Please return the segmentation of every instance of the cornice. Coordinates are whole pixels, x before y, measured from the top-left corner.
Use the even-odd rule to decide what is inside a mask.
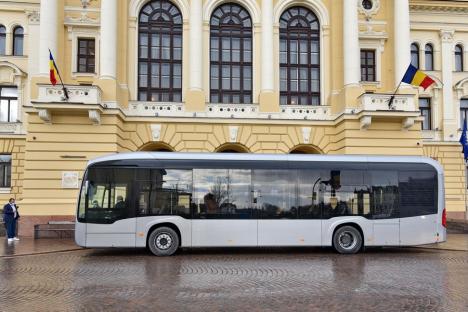
[[[438,13],[454,13],[467,14],[468,12],[468,3],[466,4],[457,4],[459,5],[451,4],[441,4],[433,3],[435,4],[419,3],[413,3],[411,4],[410,5],[410,12],[415,12]]]

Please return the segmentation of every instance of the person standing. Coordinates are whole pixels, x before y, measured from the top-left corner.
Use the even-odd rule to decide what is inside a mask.
[[[19,217],[18,208],[15,203],[15,199],[14,198],[10,198],[8,203],[3,207],[4,219],[5,224],[7,229],[7,234],[8,242],[18,241],[20,239],[15,236],[16,230],[16,224],[17,220]]]

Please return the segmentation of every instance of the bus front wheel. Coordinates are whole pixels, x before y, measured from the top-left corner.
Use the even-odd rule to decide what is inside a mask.
[[[169,256],[174,254],[177,250],[179,246],[179,237],[177,233],[172,229],[168,227],[160,227],[151,232],[148,241],[148,246],[150,250],[154,255],[159,256]]]
[[[345,226],[338,228],[335,232],[333,236],[333,245],[335,249],[338,253],[345,254],[355,254],[361,249],[363,242],[362,236],[358,229],[352,226]]]

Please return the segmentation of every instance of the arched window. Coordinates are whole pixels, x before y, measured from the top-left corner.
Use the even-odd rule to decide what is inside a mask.
[[[455,71],[463,71],[463,47],[460,45],[456,45],[455,48]]]
[[[165,0],[155,0],[148,3],[142,8],[139,15],[138,72],[138,99],[143,101],[182,102],[182,26],[183,22],[180,10],[170,2]]]
[[[1,25],[0,26],[0,55],[5,55],[6,37],[6,30],[5,26]]]
[[[22,27],[20,26],[16,26],[13,32],[13,55],[23,55],[23,49],[24,35],[24,31]]]
[[[430,44],[426,44],[425,49],[425,69],[430,71],[434,70],[434,63],[433,46]]]
[[[228,3],[220,6],[213,11],[210,21],[210,102],[215,103],[252,103],[252,23],[249,13],[243,8],[236,4]]]
[[[419,69],[419,63],[420,65],[419,58],[419,45],[416,43],[412,43],[411,46],[411,64],[415,67]]]
[[[280,18],[280,104],[313,105],[320,105],[320,32],[319,21],[316,15],[311,11],[302,7],[292,7],[285,11]]]

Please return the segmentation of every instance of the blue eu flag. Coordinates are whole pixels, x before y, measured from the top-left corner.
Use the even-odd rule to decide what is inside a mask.
[[[463,126],[463,130],[459,141],[462,145],[463,149],[464,157],[465,160],[468,160],[468,150],[467,131],[467,122],[465,118]]]

